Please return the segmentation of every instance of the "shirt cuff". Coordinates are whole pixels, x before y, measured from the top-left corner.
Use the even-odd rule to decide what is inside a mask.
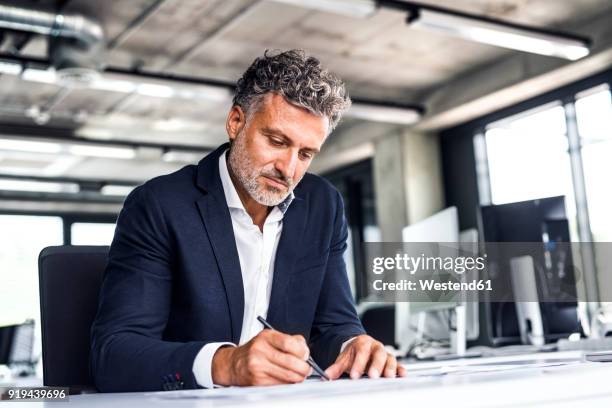
[[[194,361],[192,370],[196,381],[199,385],[205,388],[214,388],[215,386],[212,379],[212,362],[214,355],[219,348],[223,346],[237,346],[230,342],[213,342],[205,345],[198,353]]]
[[[355,336],[342,343],[339,354],[342,353],[348,344],[354,340],[357,336]]]

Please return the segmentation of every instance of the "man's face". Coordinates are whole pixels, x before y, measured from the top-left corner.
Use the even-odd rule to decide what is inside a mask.
[[[233,107],[228,116],[226,126],[232,145],[228,164],[241,185],[254,200],[263,205],[273,206],[282,202],[302,179],[316,153],[318,153],[328,133],[328,119],[323,116],[318,116],[304,109],[291,104],[278,94],[271,93],[264,96],[257,111],[252,113],[248,121],[239,107]]]

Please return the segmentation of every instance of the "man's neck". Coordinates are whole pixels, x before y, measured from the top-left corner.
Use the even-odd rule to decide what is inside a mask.
[[[245,190],[240,182],[239,182],[232,169],[228,159],[226,158],[227,167],[230,178],[245,209],[251,218],[254,224],[257,225],[261,232],[263,230],[263,226],[268,215],[273,208],[259,203],[251,197],[249,193]]]

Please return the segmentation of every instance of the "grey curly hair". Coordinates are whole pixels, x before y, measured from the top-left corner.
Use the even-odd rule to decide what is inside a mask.
[[[237,83],[233,104],[241,107],[248,116],[259,108],[259,104],[267,93],[271,92],[280,94],[289,102],[297,106],[302,107],[316,115],[321,116],[325,115],[329,119],[330,131],[334,129],[340,120],[342,115],[352,104],[343,82],[339,77],[322,68],[319,60],[311,56],[307,56],[303,50],[292,50],[281,52],[271,52],[267,49],[263,56],[256,58]]]

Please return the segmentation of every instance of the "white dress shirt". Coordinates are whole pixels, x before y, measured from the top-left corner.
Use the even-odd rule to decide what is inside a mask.
[[[257,315],[266,318],[269,304],[276,252],[282,230],[282,221],[284,214],[294,197],[292,192],[280,205],[274,207],[265,220],[262,231],[253,222],[250,216],[246,211],[241,201],[229,174],[226,159],[227,151],[219,158],[219,171],[225,197],[229,210],[239,258],[244,290],[244,308],[242,328],[239,345],[245,344],[264,328],[257,319]],[[224,345],[236,345],[228,342],[209,343],[202,348],[194,360],[193,371],[196,380],[200,386],[207,388],[213,388],[211,368],[213,357],[218,348]]]
[[[242,328],[239,345],[245,344],[259,333],[263,328],[262,324],[257,320],[257,316],[267,317],[274,270],[274,264],[276,253],[282,230],[282,220],[285,213],[294,198],[293,192],[281,203],[273,208],[265,220],[262,232],[254,223],[242,204],[229,173],[226,160],[227,151],[219,158],[219,171],[225,197],[230,213],[240,263],[244,292],[244,308]],[[193,372],[196,380],[199,385],[206,388],[213,388],[212,373],[212,359],[219,347],[226,345],[237,346],[229,342],[213,342],[205,345],[196,356],[193,366]],[[341,351],[345,348],[352,338],[342,344]]]

